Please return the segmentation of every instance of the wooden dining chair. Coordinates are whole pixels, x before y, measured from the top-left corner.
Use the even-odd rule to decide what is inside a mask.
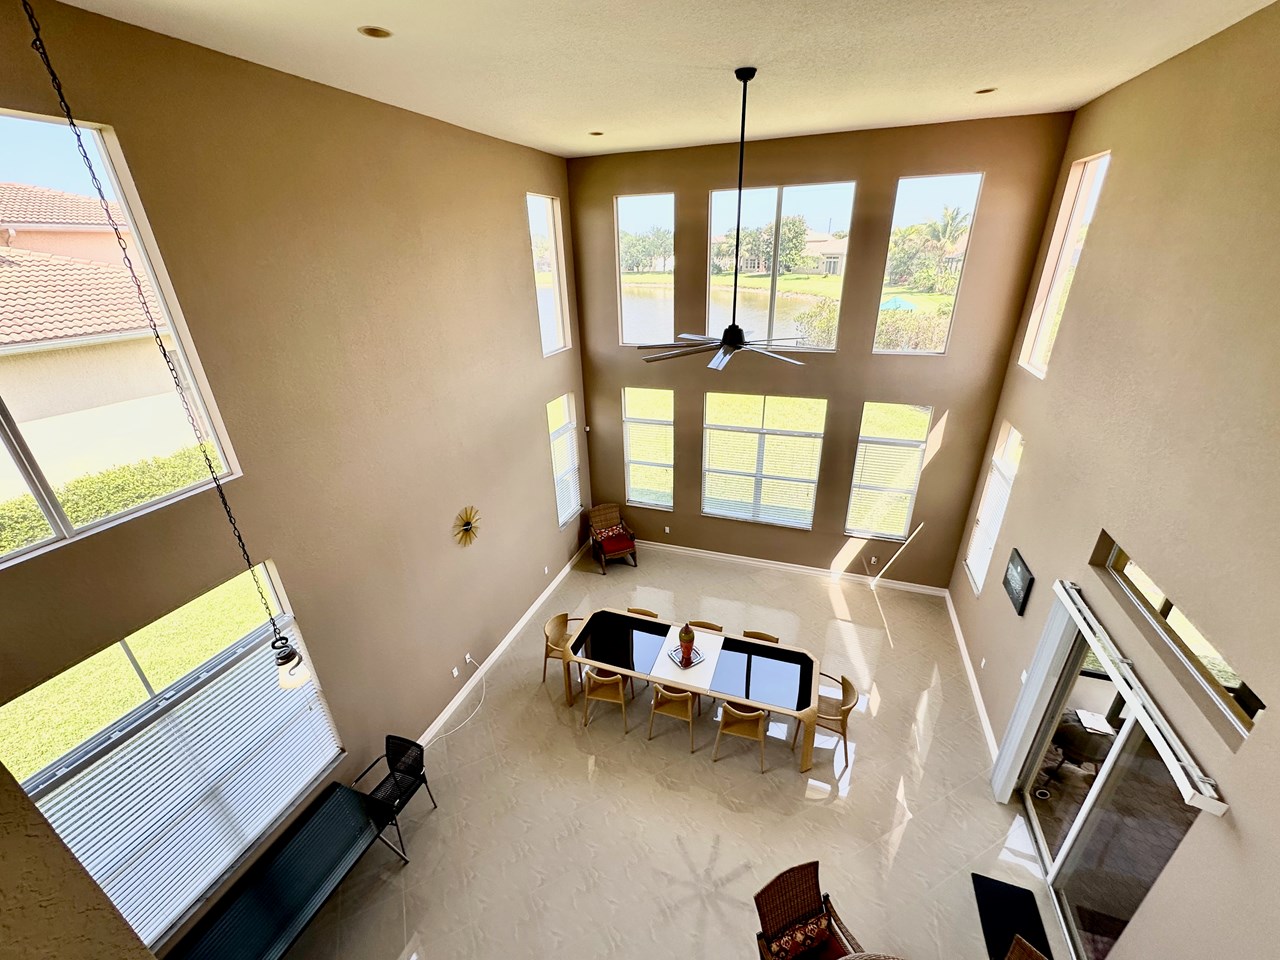
[[[588,669],[583,675],[584,713],[583,726],[588,726],[590,706],[592,700],[616,703],[620,706],[624,727],[624,736],[628,731],[626,712],[626,699],[623,676],[615,673],[606,676],[598,674],[594,669]]]
[[[654,718],[658,713],[687,722],[689,727],[690,753],[694,753],[694,705],[696,700],[698,716],[701,716],[701,698],[691,691],[682,691],[654,682],[653,687],[653,695],[648,734],[648,739],[652,740]]]
[[[628,607],[626,612],[633,614],[650,618],[656,619],[658,615],[654,612],[644,608]]]
[[[849,717],[858,702],[859,696],[854,684],[845,675],[838,678],[825,673],[819,673],[822,677],[839,683],[841,688],[841,699],[819,694],[816,724],[820,727],[839,733],[843,742],[846,767],[849,762],[847,734]],[[798,720],[791,747],[794,750],[801,724]]]
[[[565,660],[568,644],[572,634],[568,625],[573,622],[581,622],[583,618],[572,618],[566,613],[560,613],[548,619],[544,625],[544,656],[542,680],[545,684],[547,672],[547,663],[549,659]],[[578,663],[579,684],[582,682],[582,666]]]
[[[747,638],[776,644],[780,642],[778,637],[765,632],[748,630],[743,632],[743,637]]]
[[[727,702],[722,705],[720,724],[713,750],[713,762],[718,761],[718,750],[723,734],[760,742],[760,765],[761,773],[765,773],[765,745],[768,713],[763,710],[748,710],[742,707],[737,707]]]
[[[718,633],[723,631],[723,626],[708,621],[698,620],[688,620],[690,626]]]

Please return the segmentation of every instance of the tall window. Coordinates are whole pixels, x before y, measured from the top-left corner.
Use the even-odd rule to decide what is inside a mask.
[[[136,511],[185,495],[210,483],[204,457],[150,330],[109,223],[83,166],[63,160],[77,157],[75,140],[65,124],[0,115],[0,234],[8,244],[0,247],[0,563],[56,540],[69,539]],[[105,132],[85,127],[85,147],[107,191],[112,219],[120,226],[165,348],[173,360],[216,471],[228,475],[229,450],[216,431],[194,369],[195,360],[175,303],[166,296],[159,260],[152,257],[134,224],[142,212],[126,201],[124,166],[113,163]]]
[[[1021,355],[1021,364],[1040,376],[1044,376],[1073,280],[1110,162],[1110,153],[1078,161],[1072,164],[1051,241],[1045,268],[1038,286]]]
[[[1128,555],[1123,549],[1113,543],[1107,561],[1107,568],[1147,617],[1152,621],[1171,648],[1203,688],[1209,692],[1233,721],[1240,733],[1247,735],[1253,726],[1256,715],[1265,708],[1265,704],[1242,679],[1237,671],[1191,622],[1183,611]]]
[[[581,511],[582,505],[581,500],[579,470],[579,456],[575,407],[573,394],[567,393],[546,404],[546,408],[551,450],[554,485],[559,523],[563,526],[575,518]]]
[[[853,481],[846,522],[846,533],[852,536],[882,539],[905,539],[908,533],[921,472],[932,411],[931,407],[892,403],[868,403],[864,405],[854,469]]]
[[[541,341],[544,357],[569,348],[569,323],[560,203],[557,198],[533,194],[527,194],[527,208]]]
[[[784,338],[794,342],[782,345],[834,351],[854,200],[854,182],[745,189],[739,261],[738,322],[749,339]],[[737,190],[724,190],[711,193],[708,305],[708,334],[718,336],[729,323],[732,315]]]
[[[1023,437],[1017,430],[1006,422],[990,465],[980,500],[977,514],[963,562],[977,593],[982,590],[1011,492],[1012,485],[1020,462],[1023,448]]]
[[[616,220],[619,281],[620,341],[623,345],[669,342],[674,338],[674,270],[675,195],[671,193],[616,197]]]
[[[826,399],[711,393],[705,397],[703,514],[808,529],[812,526],[827,404]]]
[[[982,181],[982,173],[904,178],[899,179],[873,352],[935,354],[945,353]]]
[[[289,811],[340,756],[341,747],[315,680],[298,689],[282,690],[270,648],[271,631],[247,571],[0,708],[0,757],[87,870],[145,942],[155,944],[282,815]],[[277,619],[295,647],[302,645],[289,612],[281,613],[265,569],[260,567]]]
[[[666,389],[624,387],[623,392],[624,451],[626,465],[626,491],[628,504],[671,510],[673,505],[674,455],[674,391]]]

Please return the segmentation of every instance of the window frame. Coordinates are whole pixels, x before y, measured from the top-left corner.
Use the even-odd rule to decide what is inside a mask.
[[[1244,739],[1254,730],[1255,719],[1250,717],[1232,695],[1231,690],[1223,685],[1167,620],[1163,609],[1166,605],[1171,613],[1178,606],[1161,590],[1165,603],[1159,611],[1147,596],[1124,572],[1124,567],[1133,559],[1113,540],[1103,563],[1106,573],[1110,575],[1171,650],[1213,702],[1226,716],[1232,727]],[[1242,677],[1240,685],[1252,692]]]
[[[581,447],[578,441],[576,401],[572,390],[558,396],[544,406],[544,411],[552,403],[562,400],[566,401],[568,416],[566,423],[552,430],[548,423],[549,448],[551,459],[551,469],[559,528],[563,529],[582,513],[583,506],[581,488]],[[557,474],[555,467],[555,442],[559,437],[572,434],[574,454],[572,466]],[[566,478],[572,473],[574,482],[571,488],[575,492],[576,506],[566,515],[561,517],[558,494],[561,478]]]
[[[767,414],[767,403],[772,394],[744,394],[762,397],[762,426],[757,428],[729,425],[711,424],[707,423],[707,398],[718,391],[707,391],[704,395],[702,479],[700,512],[704,516],[734,521],[747,522],[800,530],[813,530],[825,432],[825,425],[830,406],[828,398],[802,397],[797,399],[816,399],[824,401],[823,432],[797,431],[771,429],[763,426],[763,419]],[[816,477],[813,481],[763,473],[767,436],[778,436],[817,439],[818,445]],[[812,486],[814,493],[814,508],[806,524],[793,524],[760,517],[763,483],[767,480]],[[707,467],[708,432],[712,430],[757,435],[756,471],[748,472]],[[752,515],[748,517],[709,512],[707,508],[706,479],[709,474],[753,478]]]
[[[539,321],[539,344],[544,359],[573,349],[567,287],[568,283],[565,253],[561,201],[559,197],[526,190],[525,197],[525,210],[527,219],[529,198],[536,198],[549,201],[551,218],[549,239],[554,247],[552,260],[556,282],[556,305],[561,344],[549,351],[542,347],[540,319],[537,300],[536,263],[532,263],[534,279],[534,298],[535,316]],[[531,228],[532,224],[525,224]]]
[[[644,343],[628,341],[626,335],[623,311],[621,246],[620,225],[618,210],[620,200],[634,198],[671,196],[672,202],[672,225],[673,261],[676,230],[676,192],[672,190],[640,193],[616,194],[613,199],[615,280],[617,303],[618,342],[620,346],[631,347],[648,345]],[[673,302],[671,340],[676,336],[675,311]],[[674,291],[676,269],[673,262],[672,274],[672,282]]]
[[[857,180],[833,180],[743,187],[744,191],[774,189],[777,194],[774,213],[769,301],[766,339],[772,339],[775,329],[778,292],[779,264],[778,252],[786,188],[833,186],[848,184],[851,188],[850,219],[846,234],[845,270],[841,275],[841,288],[836,321],[836,343],[829,348],[800,345],[779,344],[768,347],[772,351],[835,354],[839,348],[839,331],[844,310],[849,273],[848,269],[857,201]],[[712,228],[715,194],[720,193],[736,195],[737,187],[721,188],[708,191],[707,223],[706,316],[706,335],[719,336],[723,330],[710,330],[712,283],[711,265],[714,259],[714,240]]]
[[[883,300],[884,276],[882,275],[880,297],[877,301],[876,320],[872,330],[872,356],[944,357],[948,355],[967,266],[969,249],[967,245],[956,282],[956,291],[954,297],[945,340],[940,352],[912,350],[884,350],[875,348],[875,340],[880,314],[879,305]],[[903,181],[921,179],[938,179],[947,177],[976,175],[980,178],[967,235],[971,238],[977,226],[977,216],[987,179],[987,171],[958,171],[946,173],[918,174],[898,177],[895,183],[894,208],[890,215],[890,235],[884,246],[885,256],[884,274],[888,274],[888,257],[892,235],[892,216],[896,209],[898,192]]]
[[[104,165],[98,176],[109,181],[125,217],[135,269],[151,283],[160,308],[159,322],[167,321],[177,357],[185,394],[199,420],[202,413],[209,430],[205,440],[216,448],[224,469],[217,477],[222,484],[243,475],[169,276],[118,139],[111,126],[77,120],[83,134],[93,139]],[[0,556],[0,570],[45,553],[214,487],[213,479],[208,477],[158,498],[78,527],[73,526],[22,436],[14,418],[0,394],[0,449],[6,451],[50,526],[52,536]],[[61,119],[1,109],[0,116],[64,126]]]
[[[903,543],[910,538],[910,530],[918,495],[919,486],[925,464],[929,436],[933,426],[934,405],[930,404],[912,404],[893,401],[868,401],[864,403],[863,415],[864,419],[866,403],[889,403],[912,407],[928,407],[929,417],[924,438],[919,440],[865,436],[861,434],[861,419],[853,466],[850,494],[845,514],[844,535],[859,539],[876,540]],[[920,467],[911,488],[886,487],[878,484],[859,483],[858,478],[858,461],[864,443],[920,449]],[[854,498],[858,490],[909,495],[910,504],[904,526],[905,530],[901,535],[862,530],[850,527],[848,522],[852,509]]]
[[[647,387],[631,388],[624,386],[622,390],[622,412],[624,459],[624,482],[627,506],[674,512],[675,487],[674,480],[675,457],[674,410],[674,389],[659,387]],[[672,435],[672,462],[668,464],[642,460],[633,460],[630,451],[630,439],[628,425],[633,423],[669,427]],[[657,504],[641,500],[633,499],[631,489],[631,473],[630,468],[633,464],[668,469],[672,472],[672,505]],[[672,420],[658,420],[627,416],[626,393],[628,389],[644,389],[665,390],[672,395]]]
[[[1083,215],[1084,204],[1093,182],[1090,178],[1090,166],[1106,158],[1109,166],[1101,173],[1105,180],[1099,187],[1099,203],[1109,168],[1111,153],[1108,149],[1077,160],[1071,164],[1033,301],[1019,356],[1019,366],[1040,379],[1046,379],[1049,355],[1042,366],[1035,361],[1041,339],[1048,331],[1047,316],[1050,295],[1064,266],[1064,257],[1069,253],[1068,238],[1079,225],[1077,212]]]
[[[994,556],[994,547],[1002,526],[1020,463],[1012,461],[1008,455],[1015,436],[1020,447],[1025,445],[1025,437],[1011,424],[1005,422],[999,442],[991,459],[964,554],[961,561],[976,596],[981,596]],[[970,563],[982,517],[993,483],[1004,484],[1003,504],[991,536],[991,553],[981,571],[976,571]]]

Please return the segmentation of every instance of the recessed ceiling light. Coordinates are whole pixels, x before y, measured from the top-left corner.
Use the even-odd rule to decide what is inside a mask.
[[[377,39],[384,39],[392,36],[392,32],[385,28],[372,25],[365,25],[357,28],[357,32],[366,37]]]
[[[603,131],[590,131],[589,134],[591,136],[604,136]]]
[[[986,88],[982,88],[975,91],[975,94],[980,95],[990,94],[996,92],[998,88],[992,87],[988,87]]]

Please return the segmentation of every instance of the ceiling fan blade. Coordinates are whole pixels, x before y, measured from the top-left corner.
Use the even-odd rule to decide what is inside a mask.
[[[665,349],[684,348],[692,345],[686,342],[672,342],[668,343],[657,343],[637,345],[636,349]]]
[[[721,344],[717,344],[718,351],[716,355],[708,364],[708,368],[715,370],[723,370],[735,352],[733,348]]]
[[[747,341],[746,343],[759,345],[762,344],[803,341],[807,339],[806,337],[774,337]]]
[[[678,334],[679,339],[704,342],[713,342],[718,343],[721,338],[703,335],[699,335],[687,333]]]
[[[645,362],[651,362],[709,352],[720,348],[718,343],[702,345],[683,345],[681,349],[647,356],[643,358]]]
[[[801,361],[795,360],[759,347],[747,344],[744,349],[795,365],[806,365]]]

